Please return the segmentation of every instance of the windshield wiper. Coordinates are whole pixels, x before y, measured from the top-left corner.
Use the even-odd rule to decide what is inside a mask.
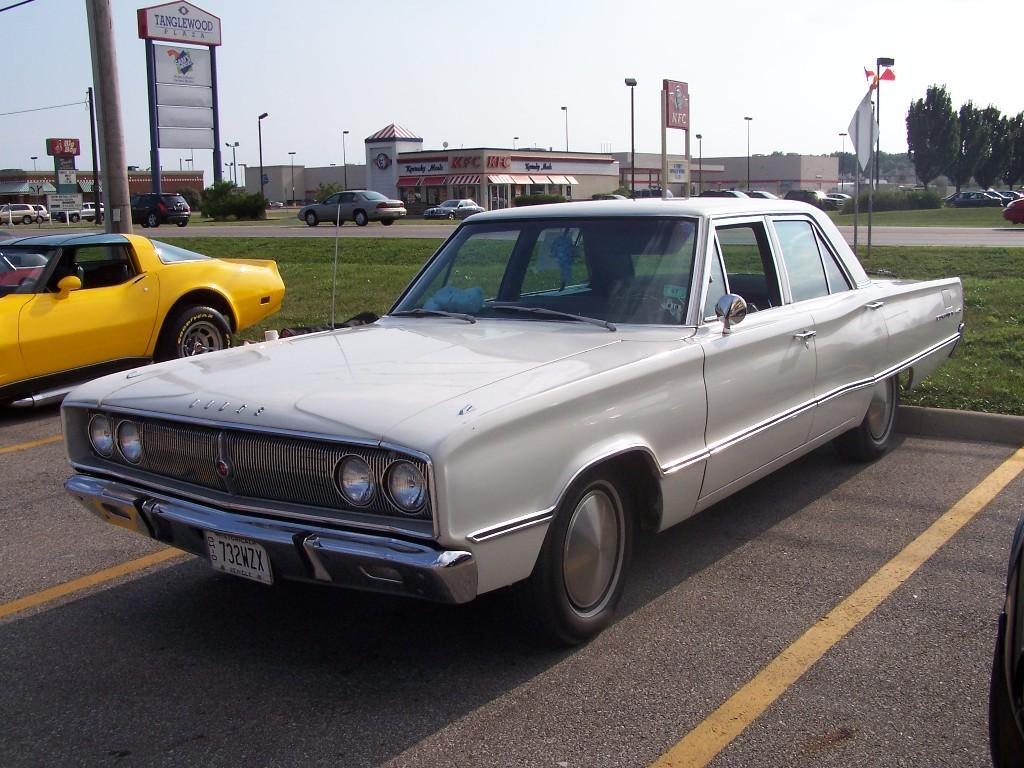
[[[400,316],[419,317],[436,316],[449,317],[466,321],[470,323],[476,323],[476,318],[470,314],[451,312],[440,310],[432,310],[421,308],[415,308],[407,310],[400,310],[389,313],[392,316]]]
[[[617,331],[616,326],[609,321],[571,313],[539,307],[527,306],[504,302],[492,302],[485,305],[489,308],[533,314],[572,320],[591,324],[606,328],[610,331]]]

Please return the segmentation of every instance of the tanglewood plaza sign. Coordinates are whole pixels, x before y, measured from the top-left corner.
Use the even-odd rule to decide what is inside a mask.
[[[195,44],[205,46],[221,46],[221,22],[219,18],[187,2],[176,2],[137,10],[139,37],[143,39]]]

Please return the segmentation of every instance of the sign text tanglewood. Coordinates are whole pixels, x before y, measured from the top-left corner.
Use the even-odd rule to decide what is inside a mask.
[[[144,39],[165,40],[177,42],[188,41],[209,46],[219,46],[221,42],[221,22],[218,18],[187,2],[177,2],[138,10],[139,37]]]

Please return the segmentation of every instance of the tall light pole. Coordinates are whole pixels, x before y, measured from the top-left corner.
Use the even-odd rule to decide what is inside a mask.
[[[513,148],[515,151],[516,147],[517,149],[516,144],[519,139],[519,137],[518,136],[514,136],[513,139]]]
[[[630,89],[630,111],[631,133],[631,153],[630,180],[631,198],[635,200],[635,100],[634,98],[637,81],[635,78],[625,78],[624,82]]]
[[[879,126],[876,136],[875,169],[875,177],[874,188],[878,188],[880,179],[879,168],[880,142],[880,87],[882,79],[882,67],[890,67],[894,66],[894,59],[889,57],[880,57],[876,59],[876,75],[877,79],[876,98],[876,111],[875,118],[876,122]]]
[[[570,151],[569,150],[569,144],[568,121],[568,117],[567,106],[561,106],[561,110],[564,112],[565,120],[565,130],[566,152]]]
[[[752,185],[751,183],[750,160],[750,124],[754,118],[747,116],[743,118],[746,121],[747,129],[747,190],[751,189]]]
[[[265,197],[264,192],[264,172],[262,152],[262,135],[261,130],[262,120],[269,116],[265,111],[258,116],[258,130],[259,152],[260,182],[260,193],[261,197]]]
[[[838,179],[838,184],[841,192],[843,190],[842,181],[842,171],[841,173],[842,158],[845,153],[845,138],[849,135],[845,132],[841,132],[838,134],[841,139],[841,150],[838,161],[837,173]]]
[[[698,169],[698,197],[702,191],[702,134],[698,133],[696,137],[698,141],[699,160]]]
[[[348,189],[347,178],[347,158],[346,141],[345,137],[349,134],[349,130],[343,130],[342,134],[343,148],[343,185],[346,190]]]
[[[33,171],[35,172],[37,171],[36,162],[38,160],[38,156],[31,156],[30,158],[33,162]]]
[[[239,142],[227,142],[226,146],[232,149],[232,158],[233,182],[237,188],[238,185],[237,180],[237,170],[236,149],[239,145]]]
[[[291,175],[291,204],[295,206],[295,190],[294,167],[294,157],[296,153],[295,151],[291,151],[287,153],[290,155]]]

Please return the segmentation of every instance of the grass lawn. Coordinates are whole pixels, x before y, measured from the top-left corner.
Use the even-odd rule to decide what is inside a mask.
[[[1024,415],[1024,249],[977,248],[875,247],[870,262],[861,254],[864,265],[868,270],[887,270],[897,277],[923,279],[960,275],[965,285],[967,329],[955,357],[903,399],[909,404]],[[334,240],[330,238],[199,238],[176,239],[174,243],[213,256],[276,259],[287,287],[283,310],[267,324],[267,328],[329,323]],[[366,310],[383,313],[442,240],[354,239],[340,240],[336,318],[340,321]],[[259,338],[261,328],[241,334],[242,338]]]
[[[872,225],[885,226],[927,226],[976,227],[989,228],[1014,226],[1002,218],[1002,208],[939,208],[941,209],[875,212],[872,217]],[[855,218],[852,214],[840,214],[833,212],[828,214],[837,225],[852,226]],[[867,210],[861,210],[859,220],[860,226],[867,227]]]

